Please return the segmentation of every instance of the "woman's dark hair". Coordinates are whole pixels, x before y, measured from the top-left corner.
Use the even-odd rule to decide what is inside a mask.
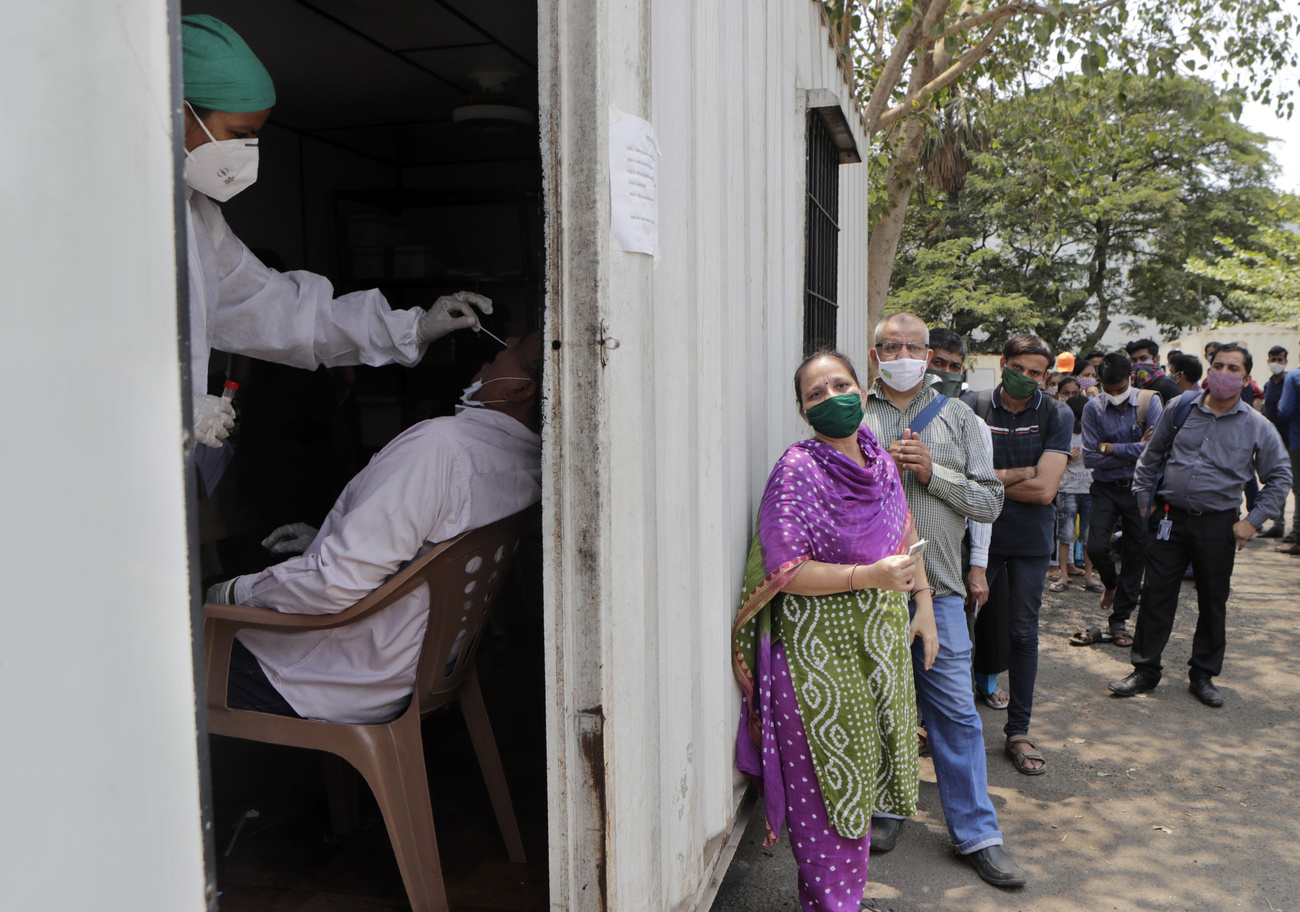
[[[1089,400],[1084,394],[1079,393],[1070,397],[1066,402],[1067,405],[1075,415],[1075,424],[1074,433],[1081,433],[1082,429],[1081,424],[1081,420],[1084,407]]]
[[[209,115],[213,113],[213,109],[211,109],[196,105],[191,102],[189,105],[195,117],[202,121],[206,121]]]
[[[856,385],[860,385],[854,366],[848,357],[839,351],[828,349],[821,349],[808,356],[799,366],[794,375],[794,386],[796,394],[796,403],[802,408],[802,387],[801,380],[803,370],[812,363],[823,358],[831,358],[838,361],[849,373]]]
[[[1132,373],[1132,363],[1128,355],[1123,352],[1116,351],[1105,355],[1097,370],[1098,381],[1107,385],[1129,379]]]

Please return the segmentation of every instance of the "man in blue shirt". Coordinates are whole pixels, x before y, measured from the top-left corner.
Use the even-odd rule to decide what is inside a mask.
[[[1287,372],[1284,376],[1277,409],[1278,417],[1288,423],[1288,431],[1283,441],[1288,450],[1292,469],[1293,477],[1300,477],[1300,418],[1300,369]],[[1300,543],[1290,543],[1277,550],[1300,556]],[[1300,517],[1293,526],[1292,541],[1300,540]]]
[[[1100,604],[1101,610],[1109,610],[1109,631],[1115,646],[1130,647],[1133,641],[1125,626],[1138,604],[1144,566],[1143,529],[1145,524],[1132,491],[1134,469],[1145,447],[1149,429],[1153,428],[1161,416],[1162,400],[1155,390],[1136,390],[1130,382],[1131,361],[1123,352],[1114,352],[1104,357],[1097,374],[1104,393],[1088,401],[1082,415],[1082,448],[1085,465],[1092,470],[1092,509],[1087,541],[1089,555],[1105,588]],[[1117,573],[1109,542],[1116,520],[1122,520],[1121,552],[1122,572]]]
[[[1271,421],[1277,429],[1284,443],[1289,446],[1289,419],[1280,415],[1279,406],[1285,378],[1289,354],[1286,348],[1277,344],[1268,351],[1268,366],[1271,376],[1263,383],[1264,395],[1263,415]],[[1285,504],[1282,510],[1274,520],[1270,528],[1260,533],[1262,538],[1283,538],[1285,530]],[[1292,533],[1283,539],[1289,543],[1295,542],[1296,531],[1300,529],[1300,521],[1293,517]]]
[[[1192,645],[1189,691],[1208,707],[1223,706],[1223,698],[1211,681],[1221,673],[1226,647],[1226,605],[1236,553],[1280,507],[1291,485],[1292,474],[1285,450],[1273,426],[1242,400],[1242,390],[1250,381],[1251,353],[1235,343],[1218,348],[1207,377],[1208,393],[1199,394],[1186,412],[1175,402],[1165,411],[1133,475],[1135,496],[1149,518],[1146,575],[1131,653],[1133,673],[1108,686],[1117,696],[1128,697],[1155,689],[1162,676],[1161,657],[1173,627],[1183,572],[1190,561],[1195,571],[1199,617]],[[1244,484],[1257,475],[1265,484],[1247,518],[1239,520]]]
[[[1038,622],[1045,576],[1055,544],[1055,497],[1069,457],[1075,416],[1065,404],[1046,397],[1038,388],[1054,361],[1053,351],[1041,338],[1029,332],[1012,336],[1003,347],[1002,382],[990,392],[966,393],[963,398],[988,425],[992,433],[995,471],[1005,490],[1005,508],[993,526],[987,572],[990,589],[997,592],[999,578],[1005,578],[1006,600],[990,601],[984,611],[1005,612],[1010,644],[1008,671],[1010,700],[1005,728],[1005,751],[1019,771],[1030,776],[1045,772],[1045,760],[1028,735],[1038,663]]]

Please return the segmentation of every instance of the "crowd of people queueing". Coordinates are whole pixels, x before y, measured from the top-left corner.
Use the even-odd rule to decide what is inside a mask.
[[[1279,538],[1297,451],[1287,421],[1300,433],[1300,371],[1285,373],[1287,351],[1275,346],[1263,390],[1252,381],[1253,355],[1240,343],[1211,343],[1204,359],[1173,351],[1162,365],[1158,343],[1142,338],[1115,352],[1059,356],[1032,332],[1013,335],[1002,348],[1000,381],[991,391],[966,389],[967,344],[958,333],[900,312],[879,322],[870,359],[878,378],[865,389],[847,356],[826,350],[807,358],[794,375],[797,409],[814,436],[790,445],[771,473],[761,503],[733,637],[733,670],[744,692],[736,764],[758,784],[764,799],[769,846],[787,825],[799,872],[799,897],[805,912],[859,909],[868,876],[869,855],[894,849],[905,817],[916,814],[920,753],[932,755],[940,800],[954,852],[990,885],[1017,888],[1028,879],[1005,845],[989,794],[983,732],[976,701],[1006,712],[1004,753],[1020,774],[1043,775],[1048,763],[1030,734],[1045,577],[1057,592],[1068,586],[1079,544],[1084,588],[1100,593],[1109,629],[1087,628],[1073,638],[1080,646],[1102,641],[1129,648],[1133,672],[1108,688],[1118,698],[1150,691],[1159,683],[1182,580],[1189,574],[1197,581],[1198,617],[1189,665],[1189,690],[1203,705],[1223,705],[1213,680],[1223,670],[1226,604],[1235,553],[1268,523]]]

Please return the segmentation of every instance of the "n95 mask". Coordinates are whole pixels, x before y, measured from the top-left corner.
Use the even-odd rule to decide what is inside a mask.
[[[200,118],[194,114],[210,142],[186,152],[185,181],[191,188],[220,202],[225,202],[257,180],[259,156],[257,139],[237,139],[217,141]]]

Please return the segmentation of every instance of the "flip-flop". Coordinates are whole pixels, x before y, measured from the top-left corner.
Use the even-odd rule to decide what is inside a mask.
[[[1009,695],[1007,692],[998,690],[991,694],[981,694],[980,699],[990,708],[994,710],[1003,711],[1007,710],[1009,703]]]
[[[1065,592],[1069,588],[1067,583],[1062,581],[1055,581],[1049,585],[1048,589],[1054,593],[1060,593]]]
[[[1027,735],[1009,735],[1006,740],[1004,751],[1011,760],[1016,769],[1023,774],[1031,776],[1042,775],[1046,770],[1046,763],[1044,758]],[[1043,765],[1035,769],[1031,769],[1025,766],[1025,760],[1039,760]],[[1030,749],[1022,752],[1017,752],[1012,749],[1018,743],[1028,744]]]
[[[1087,646],[1099,643],[1106,643],[1111,641],[1111,637],[1107,634],[1103,634],[1100,628],[1096,626],[1091,626],[1083,630],[1080,630],[1070,637],[1070,644],[1076,646]]]
[[[1081,586],[1083,590],[1091,592],[1101,593],[1105,593],[1105,588],[1102,584],[1094,582]]]

